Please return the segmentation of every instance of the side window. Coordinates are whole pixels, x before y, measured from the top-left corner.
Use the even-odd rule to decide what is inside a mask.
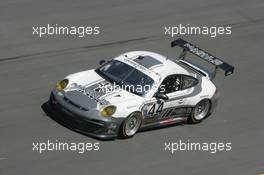
[[[198,80],[196,78],[189,76],[183,75],[183,80],[182,89],[186,89],[194,86],[198,83]]]
[[[167,77],[163,80],[163,81],[159,89],[159,92],[165,93],[166,94],[174,92],[180,90],[181,84],[181,76],[179,75],[171,75]]]

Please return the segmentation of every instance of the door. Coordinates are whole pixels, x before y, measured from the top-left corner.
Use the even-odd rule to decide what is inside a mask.
[[[170,114],[174,113],[176,114],[175,110],[182,107],[186,105],[186,102],[184,96],[189,93],[190,89],[183,89],[182,91],[182,75],[176,74],[172,75],[170,75],[165,78],[161,84],[158,91],[167,95],[168,99],[167,100],[159,99],[158,99],[154,97],[148,102],[144,105],[143,110],[143,115],[144,113],[146,123],[153,122],[165,119],[165,118],[174,117]]]

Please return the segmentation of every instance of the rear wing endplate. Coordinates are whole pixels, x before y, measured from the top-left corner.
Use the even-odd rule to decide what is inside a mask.
[[[197,56],[211,64],[215,66],[215,69],[219,68],[223,70],[225,72],[225,76],[227,76],[233,73],[234,71],[234,66],[231,65],[216,57],[205,51],[190,43],[180,38],[172,42],[171,43],[171,47],[178,46],[182,48],[183,50],[180,56],[180,59],[184,59],[187,51]]]

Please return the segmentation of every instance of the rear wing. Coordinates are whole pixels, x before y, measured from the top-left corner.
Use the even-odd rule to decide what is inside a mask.
[[[183,50],[180,56],[178,57],[182,60],[184,60],[185,57],[187,52],[189,52],[195,55],[209,63],[215,66],[215,73],[218,68],[222,69],[225,73],[225,76],[227,76],[234,73],[234,66],[231,65],[216,57],[205,51],[190,43],[180,38],[172,42],[171,43],[171,47],[180,46]]]

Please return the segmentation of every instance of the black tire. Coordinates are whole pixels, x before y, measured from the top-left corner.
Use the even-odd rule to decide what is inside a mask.
[[[119,134],[120,138],[129,138],[134,136],[140,127],[143,119],[141,113],[139,112],[134,112],[130,114],[123,122],[120,128]]]
[[[188,119],[188,123],[192,124],[199,123],[203,120],[208,117],[210,113],[211,103],[209,99],[206,99],[202,100],[198,103],[196,105],[193,109],[191,114],[189,118]]]

